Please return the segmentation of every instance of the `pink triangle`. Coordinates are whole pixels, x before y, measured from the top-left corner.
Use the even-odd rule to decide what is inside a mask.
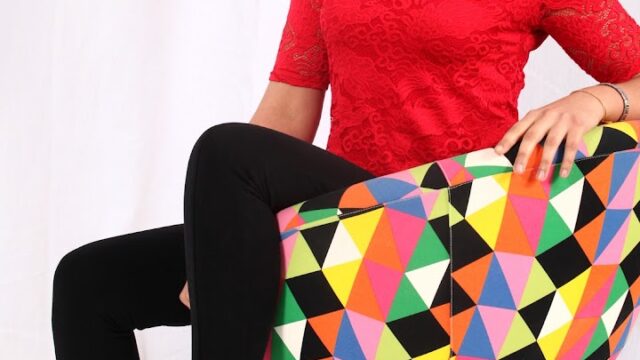
[[[427,193],[423,193],[421,196],[422,205],[424,209],[427,218],[429,218],[429,215],[432,211],[434,205],[439,196],[441,191],[444,191],[442,190],[435,190],[437,191],[432,191]]]
[[[577,318],[600,317],[603,313],[605,305],[613,283],[615,277],[615,273],[606,283],[592,298],[589,303],[579,309],[575,317]]]
[[[286,230],[286,226],[290,223],[293,218],[298,215],[298,211],[295,207],[289,206],[277,212],[276,215],[277,220],[280,232],[284,232]]]
[[[597,327],[598,323],[596,322],[595,326],[584,334],[574,345],[570,350],[563,354],[562,359],[568,359],[566,360],[575,359],[581,359],[591,339],[594,332]]]
[[[416,179],[411,175],[410,171],[406,170],[402,170],[404,171],[400,171],[386,175],[385,174],[384,178],[389,179],[394,179],[402,181],[415,186],[419,186],[416,183]]]
[[[546,214],[548,204],[548,200],[531,198],[515,195],[508,195],[510,201],[518,215],[523,229],[526,234],[532,250],[537,249]]]
[[[283,257],[283,262],[285,269],[288,268],[292,253],[294,247],[297,240],[300,235],[299,231],[295,231],[287,237],[282,241]]]
[[[619,264],[621,260],[622,253],[628,232],[629,220],[631,216],[627,216],[624,222],[620,227],[614,237],[600,255],[594,262],[595,265]]]
[[[488,334],[491,345],[495,354],[498,354],[505,340],[507,334],[512,324],[514,318],[517,311],[515,310],[482,305],[477,306]]]
[[[382,332],[385,324],[383,323],[351,310],[346,310],[348,318],[352,326],[354,332],[366,359],[375,359],[376,354]]]
[[[384,318],[386,318],[389,311],[398,288],[403,274],[400,272],[379,264],[368,259],[365,259],[364,261],[377,302]]]
[[[446,179],[450,182],[449,180],[454,178],[461,170],[468,173],[464,167],[456,161],[450,158],[449,158],[438,161],[437,163],[440,167],[445,175]]]
[[[533,261],[533,257],[524,255],[501,252],[495,252],[495,254],[501,267],[512,295],[515,304],[519,304],[527,282],[531,269]]]
[[[386,208],[386,209],[395,242],[403,268],[406,267],[414,251],[416,245],[424,229],[427,220],[420,218],[389,207]]]
[[[636,179],[638,171],[638,161],[636,161],[629,172],[623,183],[614,197],[607,207],[609,209],[630,209],[634,207],[633,201],[636,188]]]

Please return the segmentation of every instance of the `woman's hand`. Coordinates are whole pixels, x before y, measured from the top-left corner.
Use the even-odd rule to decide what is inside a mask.
[[[185,282],[185,284],[179,296],[180,301],[187,307],[190,309],[190,304],[188,288],[188,282]]]
[[[596,98],[583,92],[575,92],[567,96],[545,106],[531,111],[523,118],[511,127],[494,148],[497,153],[502,155],[509,150],[518,139],[522,137],[514,165],[514,171],[519,174],[523,173],[531,152],[546,134],[541,160],[538,166],[537,180],[545,180],[556,152],[562,141],[566,139],[563,158],[560,169],[560,177],[567,177],[574,161],[578,146],[584,134],[599,124],[606,115],[606,111]]]

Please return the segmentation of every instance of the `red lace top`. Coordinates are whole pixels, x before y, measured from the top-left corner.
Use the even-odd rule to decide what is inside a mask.
[[[616,0],[291,0],[274,67],[268,79],[299,86],[326,90],[331,83],[332,100],[330,113],[331,123],[327,150],[360,166],[378,176],[448,157],[495,145],[506,131],[518,120],[517,100],[524,83],[523,69],[530,53],[550,35],[558,42],[577,64],[598,81],[619,82],[627,80],[640,72],[640,27]]]

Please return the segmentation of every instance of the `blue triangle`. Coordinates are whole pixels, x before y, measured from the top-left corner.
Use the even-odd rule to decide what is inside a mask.
[[[626,219],[631,211],[631,209],[605,209],[605,217],[595,257],[597,259],[606,248],[607,247]]]
[[[627,323],[627,325],[624,330],[614,350],[613,349],[613,353],[616,353],[620,351],[626,343],[627,341],[628,336],[630,332],[631,324],[631,323],[630,319]]]
[[[458,355],[467,356],[485,359],[491,359],[495,358],[489,338],[479,312],[476,307],[470,324],[465,335]]]
[[[421,197],[417,196],[417,197],[410,198],[405,200],[394,202],[387,204],[386,207],[398,210],[405,213],[421,218],[426,219],[426,216],[422,202]]]
[[[493,255],[492,260],[483,288],[482,293],[477,304],[512,309],[516,309],[514,301],[505,277],[495,255]]]
[[[411,184],[400,180],[382,177],[366,180],[366,185],[371,193],[378,202],[386,202],[399,199],[403,196],[417,188],[417,185]]]
[[[624,181],[630,174],[630,170],[637,160],[638,155],[637,152],[619,152],[615,154],[613,168],[611,178],[611,185],[609,191],[608,203],[612,200],[619,190]]]
[[[343,359],[366,360],[365,356],[362,351],[349,320],[347,311],[345,312],[341,323],[337,339],[335,351],[334,355],[339,358]]]

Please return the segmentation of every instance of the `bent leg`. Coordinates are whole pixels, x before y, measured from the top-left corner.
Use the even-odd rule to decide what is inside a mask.
[[[140,359],[133,330],[162,325],[177,326],[190,324],[190,310],[180,302],[178,296],[186,279],[184,257],[184,242],[183,225],[179,224],[117,236],[88,243],[66,254],[60,261],[56,269],[53,282],[52,325],[56,356],[57,360],[116,359]]]
[[[275,313],[280,277],[280,235],[275,214],[283,208],[336,189],[374,177],[371,173],[325,150],[296,138],[265,127],[246,123],[224,123],[210,128],[196,141],[189,161],[185,187],[185,242],[192,320],[193,359],[262,359]]]

